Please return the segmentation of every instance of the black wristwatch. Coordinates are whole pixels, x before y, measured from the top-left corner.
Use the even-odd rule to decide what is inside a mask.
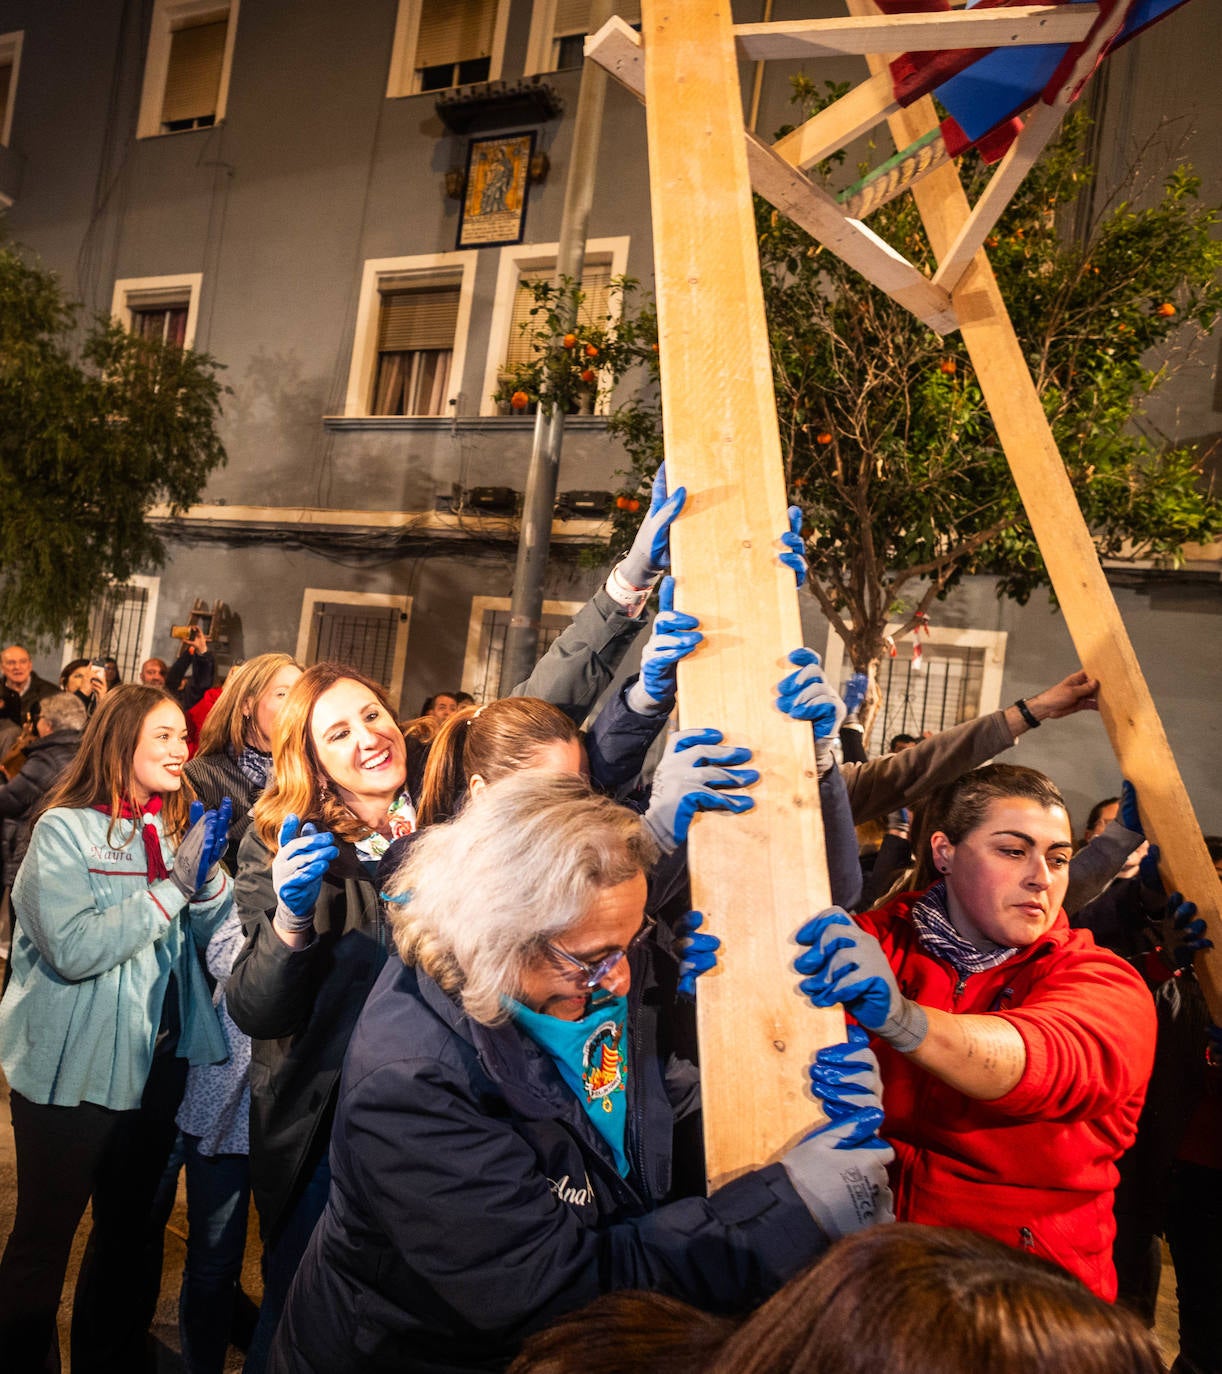
[[[1039,728],[1041,722],[1033,713],[1025,700],[1020,698],[1013,704],[1029,727],[1033,729]]]

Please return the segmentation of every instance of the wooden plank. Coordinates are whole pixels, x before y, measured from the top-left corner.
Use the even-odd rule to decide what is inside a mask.
[[[736,25],[735,34],[740,58],[755,60],[798,60],[843,55],[864,55],[885,50],[891,52],[936,51],[980,46],[989,48],[1082,41],[1098,14],[1097,4],[1078,5],[1028,5],[999,10],[822,19]]]
[[[1100,712],[1122,772],[1136,787],[1144,826],[1161,847],[1163,881],[1196,902],[1215,949],[1197,957],[1196,970],[1215,1022],[1222,1022],[1222,889],[1157,711],[1083,517],[994,276],[983,252],[978,252],[952,294],[964,340],[1050,576],[1068,628],[1084,668],[1101,681]],[[969,206],[955,167],[949,163],[923,179],[913,191],[935,254],[947,255],[969,215]],[[925,97],[889,120],[896,145],[905,148],[938,122],[932,101]],[[871,0],[846,0],[853,14],[873,12]]]
[[[746,143],[752,186],[757,192],[848,263],[866,279],[900,303],[942,336],[959,328],[950,297],[867,226],[847,216],[833,197],[779,157],[774,149],[753,135],[747,135]]]
[[[1123,27],[1134,5],[1131,0],[1128,4],[1119,4],[1105,23],[1100,23],[1088,42],[1084,43],[1061,89],[1046,103],[1041,99],[1035,103],[1020,134],[1011,146],[952,243],[940,260],[934,282],[951,290],[957,284],[1027,174],[1056,132],[1083,82],[1089,78],[1101,55]]]
[[[683,726],[717,726],[731,741],[749,744],[764,777],[753,791],[757,809],[743,816],[698,816],[689,840],[693,900],[723,944],[717,972],[700,980],[698,1006],[707,1169],[712,1186],[778,1157],[819,1119],[804,1073],[813,1049],[843,1039],[843,1019],[816,1015],[796,990],[793,934],[805,916],[829,902],[811,731],[771,706],[788,651],[802,642],[793,575],[777,564],[778,537],[785,524],[786,495],[743,133],[737,63],[728,8],[700,0],[643,0],[648,140],[667,467],[670,483],[688,488],[687,506],[671,532],[677,605],[699,615],[707,643],[680,665],[679,704]]]
[[[804,169],[821,161],[878,125],[887,116],[900,108],[895,98],[890,73],[885,71],[875,75],[820,111],[772,145],[776,154],[790,165]]]
[[[1059,127],[1065,111],[1063,107],[1046,105],[1039,101],[1032,110],[1020,134],[1011,145],[950,246],[940,260],[933,281],[949,290],[953,290],[1005,210],[1017,189]]]
[[[869,281],[898,300],[937,332],[944,335],[958,328],[948,294],[932,282],[861,222],[847,216],[831,195],[814,185],[805,175],[779,157],[770,146],[752,135],[739,131],[745,140],[752,187],[845,259]],[[586,42],[585,53],[635,94],[644,100],[646,67],[639,36],[616,16]]]

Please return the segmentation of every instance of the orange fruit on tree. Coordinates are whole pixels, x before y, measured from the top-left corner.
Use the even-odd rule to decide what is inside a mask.
[[[1176,307],[1171,302],[1162,302],[1156,309],[1156,314],[1163,317],[1169,318],[1175,316],[1177,312]]]
[[[578,341],[576,335],[572,333],[566,333],[563,338],[563,346],[567,349],[571,349],[575,347]]]
[[[957,364],[954,358],[948,357],[942,359],[940,363],[940,371],[944,374],[949,376],[957,374]]]
[[[597,357],[599,350],[595,345],[588,343],[585,345],[584,352],[586,357],[591,358]]]
[[[831,443],[833,439],[833,435],[829,432],[824,431],[816,434],[816,442],[821,445],[827,445]]]
[[[524,410],[529,403],[529,397],[526,392],[519,390],[513,393],[510,399],[511,408],[519,411]]]
[[[580,376],[581,381],[587,384],[592,384],[596,378],[596,374],[593,369],[587,368],[581,371]]]

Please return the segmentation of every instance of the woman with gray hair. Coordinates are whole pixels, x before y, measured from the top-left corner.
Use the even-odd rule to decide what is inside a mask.
[[[388,961],[363,1010],[345,1061],[332,1136],[331,1194],[291,1289],[269,1367],[278,1374],[494,1370],[506,1367],[525,1335],[604,1292],[647,1287],[715,1311],[746,1310],[776,1290],[839,1235],[891,1217],[874,1068],[856,1043],[819,1053],[811,1077],[831,1120],[773,1164],[740,1177],[710,1196],[675,1197],[670,1184],[675,1121],[698,1106],[697,1071],[671,1053],[669,1008],[677,972],[651,938],[643,902],[656,844],[638,815],[591,791],[579,776],[527,772],[491,783],[450,822],[421,833],[389,893],[398,959]]]

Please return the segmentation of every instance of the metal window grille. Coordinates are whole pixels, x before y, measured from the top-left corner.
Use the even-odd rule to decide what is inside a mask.
[[[482,704],[496,699],[500,694],[500,682],[506,635],[511,617],[509,609],[499,610],[485,610],[481,627],[479,654],[479,677],[469,689],[478,702]],[[541,658],[571,622],[571,618],[561,614],[543,613],[540,618],[538,654]]]
[[[90,613],[88,639],[78,648],[81,657],[113,657],[117,662],[121,681],[131,681],[137,678],[142,659],[142,642],[149,595],[148,588],[135,584],[120,584],[107,587],[96,599]]]
[[[905,733],[920,737],[925,730],[938,732],[978,715],[985,662],[984,649],[945,645],[923,646],[922,666],[916,670],[910,656],[887,659],[882,666],[879,685],[883,693],[883,701],[871,734],[871,755],[886,754],[891,738],[896,734]]]
[[[344,602],[314,602],[311,631],[309,662],[335,661],[349,665],[391,690],[396,641],[400,627],[408,617],[398,607],[362,606]]]

